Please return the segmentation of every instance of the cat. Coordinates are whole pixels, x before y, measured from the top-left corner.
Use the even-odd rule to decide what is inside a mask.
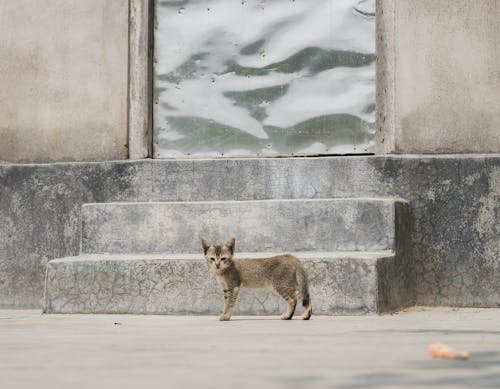
[[[285,254],[267,258],[255,259],[243,259],[237,260],[233,259],[236,238],[232,238],[223,245],[215,245],[203,239],[202,244],[205,259],[210,267],[214,270],[219,283],[223,286],[225,301],[225,308],[218,320],[225,321],[230,320],[231,314],[241,288],[254,288],[271,287],[275,289],[277,293],[287,301],[288,305],[287,311],[280,318],[286,320],[292,319],[299,297],[302,297],[302,302],[305,310],[302,316],[302,320],[308,320],[312,314],[312,305],[309,293],[307,275],[301,262],[291,254]]]

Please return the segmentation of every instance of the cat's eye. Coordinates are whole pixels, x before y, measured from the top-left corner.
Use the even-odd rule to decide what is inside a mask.
[[[227,259],[228,258],[225,257],[221,258],[221,261],[223,261]]]
[[[211,257],[210,259],[211,261],[215,261],[215,258]]]

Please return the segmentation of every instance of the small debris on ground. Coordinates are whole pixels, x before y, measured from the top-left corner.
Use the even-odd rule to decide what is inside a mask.
[[[467,352],[457,350],[445,344],[439,343],[435,344],[431,344],[428,349],[428,352],[431,357],[435,358],[448,359],[452,359],[467,360],[470,358],[470,354]]]
[[[122,325],[122,323],[120,322],[114,322],[114,325]]]

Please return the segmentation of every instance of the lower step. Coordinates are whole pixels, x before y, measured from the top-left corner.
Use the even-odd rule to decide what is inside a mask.
[[[223,296],[221,288],[200,255],[85,255],[53,260],[48,263],[44,299],[44,313],[117,313],[142,314],[219,314],[223,306]],[[304,264],[307,272],[314,313],[326,315],[379,313],[394,310],[394,298],[398,299],[398,291],[389,290],[396,262],[393,252],[345,252],[341,253],[305,253],[295,254]],[[258,314],[263,315],[276,314],[285,311],[286,303],[271,289],[242,289],[233,314]],[[240,254],[239,258],[261,256],[253,254]]]

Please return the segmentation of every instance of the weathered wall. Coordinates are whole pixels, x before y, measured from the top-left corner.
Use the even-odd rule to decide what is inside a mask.
[[[0,0],[0,160],[15,161],[101,160],[127,158],[127,145],[128,17],[128,0],[16,0]]]
[[[378,0],[378,7],[378,99],[377,152],[382,153],[490,153],[500,152],[500,24],[500,0],[485,0],[479,1],[457,0],[440,1],[430,0]]]
[[[431,305],[474,306],[500,306],[500,158],[499,154],[490,156],[408,157],[369,157],[172,161],[155,161],[22,165],[0,164],[0,307],[38,307],[42,293],[45,265],[49,259],[78,254],[80,229],[79,220],[81,204],[88,202],[194,200],[241,200],[283,198],[317,198],[367,196],[398,196],[410,201],[412,241],[415,251],[415,271],[418,304]]]

